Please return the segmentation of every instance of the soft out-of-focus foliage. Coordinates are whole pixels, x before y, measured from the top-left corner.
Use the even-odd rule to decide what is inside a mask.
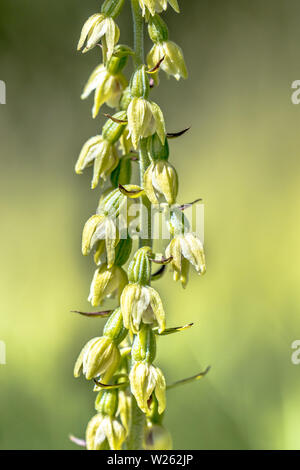
[[[290,104],[291,82],[299,78],[298,52],[300,7],[296,0],[208,0],[194,1],[182,0],[182,17],[169,10],[170,37],[183,47],[190,73],[189,82],[162,79],[160,90],[153,93],[165,112],[169,133],[192,124],[191,132],[171,143],[172,161],[181,176],[180,199],[185,203],[201,196],[205,202],[205,243],[208,271],[203,279],[193,276],[186,292],[171,282],[171,273],[167,274],[160,291],[167,308],[169,327],[194,322],[194,328],[173,336],[159,339],[159,362],[170,382],[196,373],[210,364],[213,368],[202,381],[169,391],[167,424],[173,435],[175,448],[300,448],[298,393],[300,385],[300,366],[291,365],[291,342],[300,338],[299,249],[299,187],[300,107]],[[0,79],[7,83],[7,105],[0,105],[1,185],[1,227],[0,338],[7,344],[7,366],[0,366],[0,448],[75,448],[68,440],[68,432],[82,436],[88,414],[94,411],[87,389],[92,386],[83,380],[76,383],[72,376],[73,363],[81,346],[102,328],[102,320],[85,319],[68,312],[75,308],[86,309],[92,261],[82,257],[80,251],[81,229],[88,212],[93,213],[99,192],[87,190],[90,175],[75,176],[73,167],[82,143],[99,130],[104,120],[87,118],[91,102],[80,102],[79,96],[86,77],[94,65],[98,49],[81,59],[75,49],[82,22],[99,5],[97,1],[66,0],[61,2],[18,0],[4,0],[0,7]],[[130,42],[129,14],[121,17],[124,42]]]

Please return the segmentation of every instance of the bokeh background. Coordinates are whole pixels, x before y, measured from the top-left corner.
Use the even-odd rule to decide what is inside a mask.
[[[194,374],[211,364],[212,370],[202,381],[169,391],[166,424],[172,433],[175,449],[300,449],[300,367],[291,363],[291,342],[300,338],[300,252],[299,189],[300,107],[291,104],[291,83],[299,78],[300,3],[295,0],[181,0],[182,15],[176,15],[170,8],[166,16],[171,38],[183,47],[190,74],[188,82],[162,79],[160,88],[152,96],[163,107],[169,132],[191,125],[190,133],[171,143],[172,161],[180,174],[180,201],[187,202],[201,196],[205,202],[205,242],[208,270],[204,278],[192,276],[186,292],[172,282],[170,272],[158,286],[167,309],[169,327],[193,321],[196,325],[185,333],[160,339],[157,364],[162,367],[169,382]],[[94,211],[99,192],[89,190],[90,174],[76,176],[73,169],[81,144],[101,128],[103,116],[93,122],[90,112],[92,101],[81,102],[79,96],[88,75],[99,60],[99,49],[83,56],[75,51],[79,33],[84,20],[99,8],[99,1],[2,0],[0,4],[0,79],[7,83],[7,105],[0,105],[1,193],[1,218],[0,337],[7,345],[7,364],[0,366],[0,447],[4,449],[73,449],[67,434],[83,436],[86,423],[93,414],[93,395],[90,384],[71,375],[74,361],[82,345],[101,331],[103,320],[89,320],[70,313],[71,309],[90,309],[86,300],[93,271],[92,260],[82,257],[80,250],[81,229],[85,221]],[[120,16],[121,42],[132,44],[131,17],[128,9]]]

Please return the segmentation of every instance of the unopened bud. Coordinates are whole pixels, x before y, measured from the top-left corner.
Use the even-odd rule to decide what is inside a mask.
[[[111,144],[113,144],[119,139],[123,132],[127,123],[128,122],[117,122],[126,120],[126,113],[125,111],[121,111],[116,113],[111,117],[114,119],[108,119],[104,125],[102,129],[102,134],[103,138]]]
[[[134,97],[139,98],[143,98],[147,99],[149,95],[150,88],[149,83],[149,79],[148,75],[146,71],[146,67],[147,66],[143,65],[138,68],[138,69],[133,75],[130,84],[130,88],[131,96]]]
[[[147,414],[149,411],[149,400],[154,392],[158,402],[158,411],[160,415],[164,412],[166,405],[166,384],[164,376],[160,369],[150,364],[143,362],[136,362],[133,366],[129,375],[131,390],[132,393],[135,397],[138,405],[143,412]]]
[[[126,328],[124,326],[123,320],[123,316],[120,308],[117,308],[110,316],[105,325],[103,332],[104,335],[112,339],[117,344],[121,343],[125,338],[128,332]]]
[[[151,253],[151,247],[143,247],[138,250],[135,254],[133,259],[130,264],[128,268],[128,277],[129,281],[133,283],[137,283],[141,285],[147,285],[150,283],[151,273],[151,263],[149,257]]]
[[[103,390],[98,393],[98,394],[95,401],[95,408],[98,412],[112,417],[115,416],[117,410],[118,404],[118,394],[117,390]]]
[[[169,147],[167,139],[162,143],[157,133],[156,133],[147,139],[147,149],[151,160],[168,160],[169,156]]]
[[[161,199],[165,199],[169,205],[173,205],[175,203],[178,191],[178,178],[177,173],[175,169],[168,161],[160,160],[152,163],[147,169],[144,175],[144,189],[148,198],[152,204],[159,204],[161,201]]]

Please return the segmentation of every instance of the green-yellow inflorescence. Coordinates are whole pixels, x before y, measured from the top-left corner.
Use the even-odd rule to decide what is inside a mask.
[[[86,431],[86,446],[88,450],[136,450],[142,448],[150,450],[168,450],[172,448],[172,437],[162,423],[166,406],[166,382],[163,372],[154,364],[158,337],[187,329],[183,327],[166,329],[166,312],[160,295],[151,283],[163,274],[153,273],[153,263],[169,264],[174,272],[174,279],[186,286],[190,264],[202,275],[205,271],[205,258],[201,241],[190,229],[183,211],[183,206],[176,206],[178,193],[178,176],[174,164],[170,162],[170,150],[164,116],[160,106],[150,99],[153,86],[159,84],[158,75],[160,69],[178,79],[187,77],[187,71],[181,48],[169,39],[168,27],[159,14],[166,10],[169,4],[179,14],[178,0],[131,0],[135,35],[135,51],[126,45],[118,44],[120,33],[116,20],[125,4],[125,0],[103,0],[100,12],[91,16],[84,24],[77,49],[86,52],[101,44],[102,57],[85,85],[81,98],[85,99],[94,92],[93,119],[106,106],[114,109],[111,114],[106,110],[106,120],[99,134],[90,138],[83,146],[75,167],[76,173],[81,174],[86,168],[93,167],[91,189],[102,188],[98,205],[84,225],[82,237],[82,255],[94,254],[95,270],[88,299],[94,308],[110,300],[116,304],[100,312],[81,313],[89,317],[108,317],[102,333],[89,340],[81,350],[74,368],[75,377],[82,375],[94,382],[94,391],[98,393],[95,402],[96,413],[88,423]],[[170,236],[164,256],[153,252],[150,210],[153,204],[161,211],[170,210],[168,225]],[[143,27],[146,23],[153,46],[147,55],[147,65],[144,59]],[[134,245],[130,228],[136,211],[138,215],[136,230],[139,245],[132,254]],[[140,171],[140,178],[135,183],[135,165]],[[132,62],[134,67],[128,75],[128,68]],[[148,237],[142,238],[146,230]],[[144,215],[145,207],[149,213]]]

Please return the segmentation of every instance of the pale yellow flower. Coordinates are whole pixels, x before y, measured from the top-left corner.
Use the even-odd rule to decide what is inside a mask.
[[[159,327],[159,333],[165,330],[165,313],[161,299],[157,291],[151,287],[147,286],[143,286],[137,283],[129,283],[124,289],[121,296],[121,308],[123,315],[124,326],[135,334],[137,334],[140,329],[142,323],[147,324],[152,324],[157,322]]]
[[[129,375],[131,390],[132,393],[135,397],[138,405],[143,412],[146,413],[150,412],[149,405],[149,399],[154,392],[158,403],[158,411],[160,415],[166,408],[166,384],[164,376],[160,369],[150,364],[143,362],[136,362],[133,366]]]
[[[189,232],[184,234],[175,236],[171,241],[166,249],[166,258],[172,257],[171,263],[170,263],[174,271],[174,280],[178,282],[179,278],[184,288],[188,282],[189,265],[192,264],[199,275],[204,274],[206,270],[205,257],[203,246],[200,239],[194,234]]]
[[[91,285],[90,289],[90,293],[88,299],[94,307],[101,305],[106,298],[117,297],[118,300],[124,288],[128,281],[126,272],[119,266],[114,265],[109,269],[105,263],[96,269]]]
[[[116,370],[120,362],[120,353],[118,347],[112,339],[106,336],[93,338],[85,345],[79,355],[74,368],[74,376],[78,378],[82,371],[88,381],[95,377],[102,376],[104,377],[104,381],[111,377]]]
[[[152,163],[147,169],[144,175],[144,189],[148,198],[152,204],[157,204],[161,202],[161,199],[165,199],[170,206],[175,203],[178,191],[178,179],[177,174],[175,169],[168,161],[164,160],[159,160]]]
[[[97,116],[101,107],[104,103],[113,108],[117,107],[119,103],[123,91],[127,86],[127,81],[125,77],[122,73],[114,74],[108,71],[105,65],[101,64],[95,68],[84,88],[81,99],[86,99],[95,90],[94,104],[92,112],[93,118]]]
[[[94,164],[93,177],[91,185],[92,189],[96,188],[100,179],[106,181],[107,178],[117,166],[119,159],[117,151],[114,145],[100,135],[98,135],[91,138],[84,144],[77,161],[75,168],[76,174],[81,174],[85,168],[86,168]]]
[[[120,34],[119,28],[111,17],[107,17],[106,15],[101,13],[97,13],[88,18],[83,27],[81,33],[77,48],[77,50],[81,50],[85,43],[85,46],[82,52],[84,53],[90,50],[96,46],[101,39],[105,41],[105,46],[107,47],[107,51],[108,59],[112,55],[115,45],[118,41]]]
[[[181,78],[187,79],[188,75],[187,70],[184,59],[182,50],[178,45],[173,42],[168,40],[169,41],[159,42],[154,44],[147,57],[148,67],[151,69],[157,65],[162,58],[163,60],[160,65],[160,69],[161,69],[168,75],[173,75],[177,81]],[[158,72],[155,74],[158,75]]]
[[[92,418],[88,424],[86,433],[87,450],[121,450],[124,442],[126,438],[126,431],[116,418],[105,415],[99,413]]]
[[[157,11],[159,13],[167,9],[168,3],[169,3],[176,12],[179,13],[179,8],[178,1],[176,0],[139,0],[140,8],[141,6],[143,16],[144,16],[148,13],[150,13],[153,17]]]
[[[146,99],[137,97],[133,98],[128,107],[127,113],[128,119],[128,127],[134,148],[137,148],[140,138],[145,138],[150,136],[157,132],[158,136],[163,144],[165,140],[166,134],[165,124],[163,114],[159,106],[155,103]]]

